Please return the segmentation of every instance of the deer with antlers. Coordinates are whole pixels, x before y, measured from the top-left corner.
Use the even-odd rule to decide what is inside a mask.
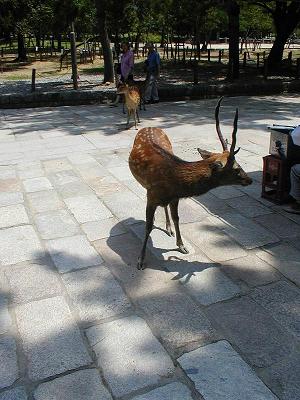
[[[203,159],[195,162],[189,162],[181,159],[173,154],[172,146],[168,137],[161,128],[143,128],[137,133],[129,159],[129,167],[134,177],[147,191],[146,222],[146,228],[145,237],[138,262],[137,269],[143,269],[147,242],[153,227],[155,210],[159,206],[164,207],[166,218],[166,230],[171,236],[172,232],[168,211],[169,206],[175,228],[177,245],[182,253],[188,254],[188,251],[184,245],[180,234],[178,210],[179,199],[203,194],[219,186],[238,184],[245,186],[251,184],[252,180],[235,160],[235,156],[239,149],[235,150],[238,118],[238,109],[236,109],[233,127],[232,138],[230,149],[221,132],[219,118],[219,111],[222,98],[218,102],[215,110],[216,130],[223,149],[222,153],[212,153],[205,150],[197,149]]]

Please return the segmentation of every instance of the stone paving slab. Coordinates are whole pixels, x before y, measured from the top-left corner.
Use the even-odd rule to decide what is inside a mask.
[[[272,210],[256,200],[248,196],[243,195],[240,197],[227,200],[227,204],[229,204],[232,208],[236,209],[239,213],[246,217],[250,218],[255,217],[259,217],[259,218],[257,218],[258,223],[260,221],[260,216],[267,214],[272,214]]]
[[[20,304],[47,297],[50,297],[59,295],[62,289],[58,278],[58,273],[47,262],[46,257],[45,260],[41,259],[38,264],[23,263],[21,264],[6,268],[5,272],[11,291],[10,289],[11,302],[15,304]]]
[[[101,264],[103,260],[100,256],[90,244],[86,238],[82,235],[50,240],[46,242],[46,246],[54,263],[58,269],[60,273],[68,272],[74,270],[96,265]]]
[[[284,281],[280,281],[269,285],[257,288],[251,293],[251,297],[259,304],[270,312],[270,315],[281,325],[286,328],[297,337],[300,338],[300,293],[297,288]]]
[[[87,222],[81,225],[82,228],[90,241],[93,241],[118,235],[122,234],[126,232],[125,228],[120,224],[116,218],[112,217],[113,218],[104,219],[100,221],[93,221]]]
[[[298,400],[300,397],[300,365],[299,361],[300,357],[300,353],[299,350],[279,362],[268,368],[264,369],[261,373],[261,375],[264,381],[274,392],[281,400]]]
[[[218,187],[210,191],[211,194],[222,200],[231,199],[235,199],[238,197],[243,196],[243,195],[238,189],[233,186],[225,186],[221,187]]]
[[[300,225],[299,225],[287,218],[281,215],[273,213],[274,214],[265,215],[255,219],[257,222],[275,234],[282,239],[299,236],[300,234]]]
[[[178,290],[167,289],[166,291],[158,291],[139,297],[137,303],[145,313],[147,317],[151,322],[151,326],[156,327],[159,336],[165,345],[174,352],[184,346],[193,343],[203,344],[213,341],[216,337],[216,333],[210,322],[201,310],[198,305],[193,302],[186,294],[182,293]]]
[[[226,339],[235,344],[252,365],[258,367],[265,367],[274,364],[293,352],[293,337],[276,323],[269,315],[267,311],[252,300],[246,297],[232,300],[225,303],[220,303],[210,306],[209,315],[216,320],[224,333]]]
[[[45,213],[40,213],[35,216],[35,220],[36,226],[43,240],[44,239],[51,239],[68,236],[72,236],[81,233],[78,225],[67,210],[56,210],[54,211],[49,211]]]
[[[183,242],[190,254],[184,254],[180,252],[176,243],[176,239],[172,236],[170,237],[165,231],[156,228],[152,230],[150,237],[147,244],[147,248],[157,259],[162,260],[167,260],[173,257],[178,257],[183,259],[187,258],[195,253],[195,247],[183,237]],[[137,237],[143,242],[145,234],[145,222],[140,224],[135,224],[130,226],[130,228]]]
[[[227,274],[233,277],[243,281],[251,287],[253,287],[266,284],[280,279],[280,274],[271,266],[253,254],[236,259],[228,261],[222,263],[223,267],[223,271]]]
[[[25,179],[23,182],[24,187],[26,192],[28,193],[40,191],[44,190],[48,190],[52,188],[52,186],[49,180],[45,177],[37,177],[39,178]]]
[[[202,305],[207,305],[231,298],[239,294],[240,288],[229,279],[221,270],[218,266],[208,262],[210,261],[199,262],[199,257],[193,256],[194,261],[189,260],[189,262],[179,261],[170,265],[166,265],[167,269],[175,274],[175,279],[180,281],[193,297]]]
[[[217,262],[224,261],[245,256],[246,252],[242,248],[219,229],[215,225],[211,217],[209,217],[200,222],[182,225],[181,230],[182,234],[190,240],[203,252],[212,260]]]
[[[131,306],[121,287],[120,286],[106,267],[102,266],[98,267],[93,267],[85,270],[69,273],[62,276],[63,281],[72,300],[82,321],[92,321],[99,320],[121,314],[129,310]]]
[[[11,385],[18,379],[19,375],[17,361],[16,344],[13,338],[9,336],[1,336],[0,339],[0,389],[5,388]]]
[[[56,171],[49,174],[50,181],[52,182],[54,186],[61,186],[74,182],[78,182],[81,180],[80,179],[76,172],[74,172],[71,168],[70,170],[66,170]]]
[[[125,190],[120,192],[106,195],[102,198],[105,204],[117,218],[121,220],[124,224],[128,225],[132,224],[145,220],[146,208],[146,203],[137,196],[129,190]]]
[[[0,290],[0,334],[6,333],[11,328],[12,324],[12,320],[8,310],[8,300],[6,296]],[[2,277],[3,276],[0,276],[0,280]]]
[[[12,205],[0,208],[0,228],[11,227],[17,225],[26,224],[30,223],[29,222],[28,216],[24,207],[22,204],[15,204],[17,205]]]
[[[82,340],[79,330],[72,317],[68,306],[63,297],[55,297],[17,306],[15,309],[17,323],[22,340],[23,349],[28,360],[27,368],[30,379],[35,380],[39,380],[73,369],[90,364],[91,360]]]
[[[13,389],[3,392],[4,393],[0,393],[0,400],[27,400],[27,396],[24,388],[20,387],[18,388]]]
[[[44,254],[44,250],[34,230],[29,224],[25,226],[21,226],[4,229],[0,230],[0,262],[4,265],[9,265],[14,264],[28,260],[32,260],[40,257]]]
[[[43,165],[47,173],[56,173],[61,171],[70,170],[72,169],[72,165],[66,160],[68,159],[56,159],[52,160],[47,160],[43,162]]]
[[[223,214],[217,225],[221,229],[227,234],[234,239],[239,243],[246,249],[252,249],[258,247],[263,246],[267,244],[274,243],[279,241],[278,237],[252,220],[241,215],[235,212]]]
[[[23,203],[24,200],[23,195],[21,192],[3,192],[1,193],[0,194],[0,207],[10,206],[10,205]]]
[[[231,346],[227,341],[220,341],[219,342],[207,345],[191,352],[183,355],[178,360],[184,370],[195,384],[196,389],[201,393],[206,400],[265,400],[276,400],[277,398],[257,377],[254,372]]]
[[[171,383],[162,387],[160,387],[142,395],[136,396],[131,400],[192,400],[191,392],[186,386],[178,382],[174,382],[176,383]]]
[[[53,211],[64,207],[64,203],[60,200],[57,194],[54,190],[50,190],[48,191],[43,191],[31,193],[28,193],[26,197],[28,201],[30,209],[34,214],[37,213],[41,213],[49,211]]]
[[[14,178],[10,178],[6,179],[0,179],[0,192],[10,192],[21,191],[21,185],[19,180]]]
[[[79,223],[85,223],[85,222],[101,220],[106,219],[112,217],[112,215],[109,209],[94,195],[88,195],[90,196],[85,196],[71,197],[64,200],[67,206]]]
[[[103,370],[104,376],[115,396],[122,396],[136,390],[147,386],[156,384],[164,377],[170,376],[174,371],[174,366],[172,361],[159,342],[153,335],[146,323],[140,317],[132,316],[88,329],[87,334],[88,339],[97,357],[97,361]]]
[[[279,244],[257,251],[257,256],[271,265],[275,268],[286,277],[300,286],[300,251],[289,245],[280,243]]]
[[[57,187],[58,192],[62,197],[66,199],[72,197],[89,195],[93,195],[94,194],[92,189],[86,183],[79,181],[74,182],[66,183],[62,185]]]
[[[79,173],[83,180],[93,179],[99,177],[103,177],[109,175],[108,171],[96,161],[95,161],[88,163],[84,163],[77,165],[76,169],[77,169]]]
[[[34,393],[34,400],[81,400],[85,399],[90,400],[112,400],[112,397],[101,381],[98,371],[94,369],[88,369],[84,370],[78,371],[42,384],[38,386]]]

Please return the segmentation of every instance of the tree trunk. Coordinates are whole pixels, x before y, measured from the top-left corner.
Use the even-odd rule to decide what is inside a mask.
[[[227,8],[229,28],[229,59],[228,72],[227,77],[231,80],[239,78],[239,23],[240,7],[236,0],[227,0]]]
[[[105,7],[106,1],[104,0],[97,0],[96,3],[98,18],[98,22],[100,41],[102,46],[104,62],[104,82],[114,82],[114,77],[113,58],[111,48],[110,41],[107,30],[106,21],[106,11]]]
[[[36,47],[38,47],[38,49],[41,45],[41,42],[40,35],[38,32],[36,35],[35,33],[36,43]]]
[[[62,35],[59,33],[57,36],[57,51],[60,52],[61,52],[62,46]]]
[[[27,57],[25,43],[25,39],[23,34],[22,33],[18,33],[17,37],[18,41],[18,54],[17,61],[27,61]]]

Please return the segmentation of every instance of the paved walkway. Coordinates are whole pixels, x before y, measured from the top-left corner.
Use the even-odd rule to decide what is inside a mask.
[[[132,177],[126,162],[136,130],[123,131],[125,119],[120,107],[92,106],[12,110],[0,110],[0,400],[107,400],[111,399],[160,400],[267,400],[272,399],[295,400],[300,398],[299,320],[300,298],[300,217],[286,214],[280,208],[260,198],[262,156],[268,153],[269,136],[265,126],[272,122],[288,124],[299,123],[299,97],[276,97],[239,97],[225,99],[221,112],[223,131],[228,138],[231,131],[235,105],[240,109],[238,145],[242,147],[238,160],[254,179],[252,186],[218,188],[201,197],[182,201],[180,208],[182,232],[191,254],[184,256],[176,250],[175,241],[158,228],[153,231],[147,258],[148,268],[138,272],[135,267],[144,227],[145,193]],[[220,150],[213,119],[215,100],[192,102],[162,103],[149,107],[141,116],[141,126],[158,126],[166,130],[174,146],[175,153],[189,160],[199,159],[195,147]],[[164,227],[162,211],[156,216],[156,227]]]

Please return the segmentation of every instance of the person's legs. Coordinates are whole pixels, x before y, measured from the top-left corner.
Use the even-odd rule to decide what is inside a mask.
[[[290,194],[296,201],[296,202],[289,206],[284,208],[284,210],[288,212],[300,214],[300,164],[295,164],[291,169],[290,175],[291,187]]]
[[[145,102],[150,102],[151,100],[152,94],[152,90],[154,81],[153,77],[154,78],[152,74],[149,77],[148,83],[145,91],[145,97],[144,95]]]
[[[153,78],[152,93],[152,99],[154,102],[158,102],[159,100],[157,84],[157,77],[155,76],[153,76],[154,80]]]

